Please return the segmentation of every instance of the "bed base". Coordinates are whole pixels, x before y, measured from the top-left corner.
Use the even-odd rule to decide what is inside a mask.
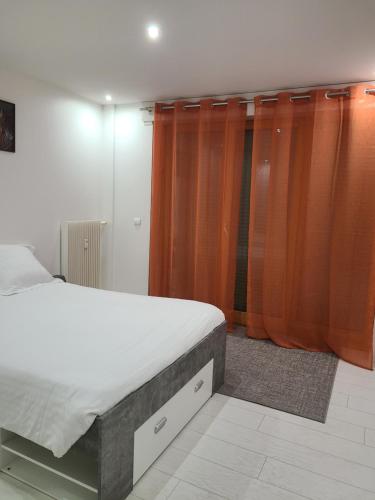
[[[226,334],[226,326],[225,322],[212,331],[209,335],[171,365],[137,390],[129,395],[104,414],[98,417],[85,435],[81,437],[63,459],[55,459],[50,452],[6,431],[1,430],[0,439],[0,466],[3,471],[40,489],[40,484],[34,484],[14,471],[18,470],[14,461],[20,457],[31,461],[34,467],[40,466],[60,481],[70,481],[75,486],[80,485],[85,494],[82,498],[96,498],[100,500],[124,500],[133,488],[135,434],[142,426],[153,425],[151,417],[178,397],[183,397],[184,392],[200,373],[206,373],[212,364],[212,384],[206,398],[200,402],[201,406],[213,392],[218,390],[224,381]],[[77,467],[69,467],[70,457],[72,462],[84,464],[84,481],[77,476]],[[44,491],[53,497],[53,492],[45,486]],[[166,448],[175,435],[174,434],[161,451]],[[65,498],[76,498],[73,492]],[[179,429],[186,425],[187,421],[182,421]],[[68,473],[72,470],[73,477]]]

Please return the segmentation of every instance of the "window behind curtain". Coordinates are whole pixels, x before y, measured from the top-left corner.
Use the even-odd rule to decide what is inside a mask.
[[[251,163],[253,139],[253,120],[248,120],[245,134],[244,155],[242,174],[242,180],[240,206],[240,213],[238,239],[237,252],[236,278],[235,293],[235,311],[237,311],[235,321],[239,323],[243,323],[241,316],[241,312],[246,312],[247,306],[247,282],[248,260],[248,241],[249,219],[250,198],[251,176]]]

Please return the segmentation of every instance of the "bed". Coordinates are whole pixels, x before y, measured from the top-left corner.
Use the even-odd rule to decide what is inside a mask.
[[[3,471],[55,497],[63,491],[66,499],[124,500],[140,477],[223,382],[225,358],[225,326],[223,313],[212,305],[190,301],[141,296],[86,288],[55,280],[50,276],[43,282],[17,288],[0,295],[0,426],[1,430],[0,465]],[[0,244],[0,292],[2,274]]]

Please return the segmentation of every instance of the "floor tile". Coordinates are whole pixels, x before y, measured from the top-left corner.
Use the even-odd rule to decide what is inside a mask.
[[[215,421],[215,416],[199,412],[195,415],[195,416],[188,424],[185,428],[188,429],[192,430],[201,434],[204,434]]]
[[[217,419],[208,429],[207,434],[218,439],[221,439],[236,445],[250,450],[263,455],[275,458],[293,465],[299,466],[311,471],[321,474],[334,479],[345,481],[352,485],[362,487],[375,492],[375,476],[374,469],[355,463],[349,461],[349,458],[342,458],[283,439],[257,431],[244,428],[223,420]],[[303,434],[309,430],[301,428]]]
[[[368,446],[375,447],[375,430],[371,429],[366,429],[365,434],[365,444]]]
[[[143,500],[166,500],[176,486],[177,486],[178,480],[158,470],[151,468],[146,473],[138,482],[135,486],[133,492],[136,496]]]
[[[345,422],[329,417],[327,419],[325,423],[316,422],[312,420],[289,414],[284,413],[282,416],[278,415],[277,418],[300,426],[326,434],[327,434],[359,443],[363,445],[364,439],[364,427]]]
[[[342,407],[346,407],[348,406],[348,402],[349,394],[338,391],[333,391],[331,397],[331,399],[330,404],[331,404]]]
[[[3,500],[51,500],[51,497],[47,496],[2,473],[0,473],[0,499]]]
[[[336,419],[337,420],[341,420],[353,424],[360,426],[366,427],[371,429],[375,429],[375,414],[371,414],[358,410],[351,408],[341,408],[334,406],[330,406],[328,412],[328,416]]]
[[[180,481],[175,489],[172,493],[168,500],[221,500],[226,497],[219,496],[210,492],[203,490],[202,489],[187,483],[183,481]]]
[[[375,415],[375,397],[373,400],[367,399],[362,398],[362,397],[351,395],[349,395],[348,407],[357,410],[374,415]]]
[[[334,389],[347,394],[350,396],[361,397],[359,398],[367,399],[371,401],[375,401],[375,387],[363,387],[362,384],[358,384],[337,378],[335,382]]]
[[[314,430],[302,428],[302,427],[267,416],[263,421],[259,429],[259,431],[314,449],[319,451],[324,452],[370,467],[375,467],[375,449],[367,447],[363,444],[355,443],[350,441],[325,434]]]
[[[348,383],[364,388],[364,389],[375,390],[375,377],[367,372],[366,370],[367,374],[365,375],[360,375],[361,372],[356,374],[338,373],[336,377],[336,381],[344,383]]]
[[[230,398],[226,403],[226,407],[216,411],[219,418],[221,418],[223,412],[230,413],[234,405],[235,407],[241,407],[243,413],[256,412],[303,426],[315,430],[335,436],[343,438],[360,443],[364,443],[364,427],[356,425],[329,417],[324,424],[316,421],[263,406],[253,403]],[[227,418],[226,420],[241,424],[240,422]],[[216,402],[214,398],[210,399],[214,405]],[[215,406],[211,414],[212,416]],[[211,410],[208,405],[208,410]],[[245,417],[242,419],[246,421]]]
[[[214,416],[224,407],[228,405],[233,398],[231,398],[228,396],[217,393],[216,393],[212,395],[212,396],[202,408],[201,411]]]
[[[174,476],[178,470],[183,464],[189,456],[189,453],[179,449],[169,446],[164,452],[154,463],[152,467],[158,470],[171,476]]]
[[[174,476],[179,479],[192,484],[198,487],[211,492],[217,495],[231,499],[238,499],[245,493],[249,485],[253,479],[243,474],[238,473],[220,465],[207,461],[192,455],[188,455],[186,459],[175,472]]]
[[[260,479],[277,486],[289,489],[295,493],[305,496],[313,500],[374,500],[375,496],[373,492],[369,492],[343,483],[335,480],[329,479],[305,470],[268,458],[260,476]]]
[[[217,407],[216,401],[211,399],[202,409],[200,413],[210,415],[214,417],[221,418],[229,421],[233,423],[254,429],[258,428],[258,427],[263,419],[263,415],[260,413],[248,411],[239,407],[228,404],[225,405],[220,408]]]
[[[375,372],[373,371],[358,367],[342,360],[340,360],[338,365],[336,377],[350,377],[350,378],[354,377],[361,380],[370,382],[375,383]]]
[[[276,486],[267,483],[260,480],[256,480],[251,483],[246,491],[243,495],[239,500],[302,500],[307,498],[296,494],[286,489],[282,489]]]
[[[247,475],[251,477],[257,477],[263,465],[265,460],[264,456],[234,445],[211,437],[206,435],[199,435],[199,439],[195,436],[191,436],[191,434],[198,434],[188,430],[182,434],[178,440],[171,445],[179,449],[199,457],[227,467],[233,470]],[[192,442],[196,442],[194,446],[190,446]]]
[[[186,427],[175,439],[171,444],[171,446],[181,449],[188,453],[193,450],[205,434],[200,433],[195,431],[188,427]]]
[[[197,497],[193,495],[199,493],[198,499],[217,499],[223,497],[232,500],[302,500],[302,497],[276,487],[251,478],[247,479],[235,474],[231,474],[223,468],[218,467],[203,460],[196,460],[190,455],[187,460],[186,466],[177,471],[176,476],[192,483],[196,486],[194,490],[184,487],[183,490],[192,496],[179,497],[182,481],[176,488],[171,496],[172,500],[193,500]],[[214,496],[207,496],[209,490]],[[204,493],[201,488],[204,488]]]

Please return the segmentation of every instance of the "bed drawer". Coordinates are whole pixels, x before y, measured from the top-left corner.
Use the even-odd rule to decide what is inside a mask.
[[[178,392],[161,408],[153,415],[140,427],[136,431],[134,437],[134,458],[133,483],[134,485],[137,481],[150,466],[165,449],[192,417],[210,397],[212,393],[213,360],[211,360]]]

